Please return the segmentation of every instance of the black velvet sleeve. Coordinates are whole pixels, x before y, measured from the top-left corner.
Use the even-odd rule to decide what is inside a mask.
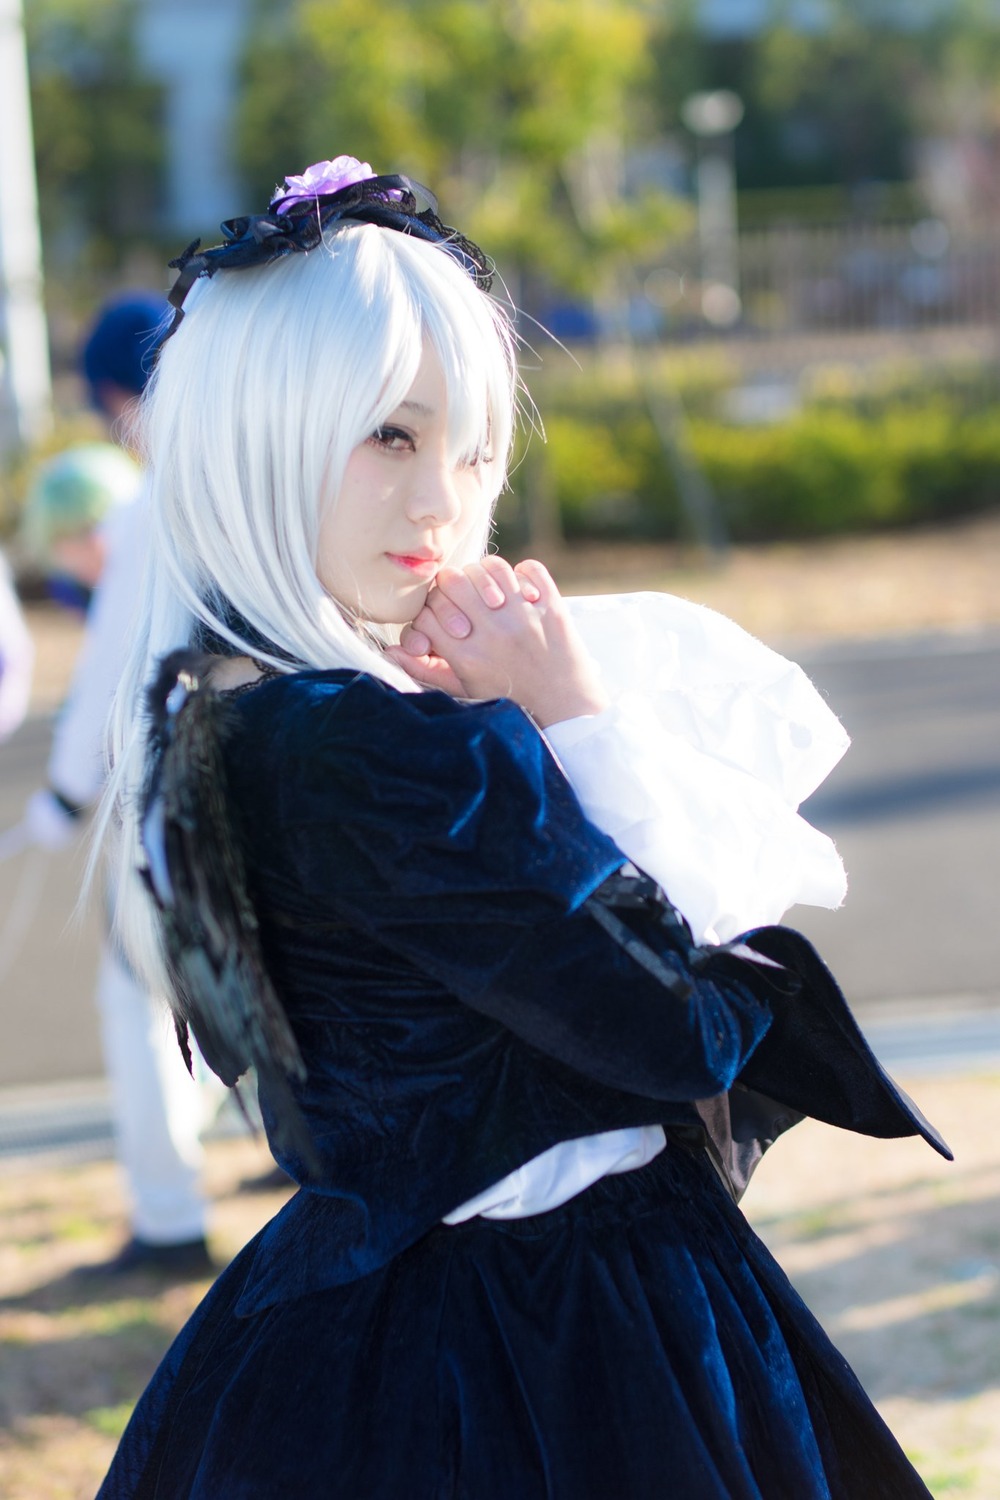
[[[758,984],[752,963],[720,975],[702,971],[684,924],[648,921],[636,942],[621,942],[598,917],[591,898],[624,862],[616,845],[586,820],[568,784],[531,721],[509,701],[464,706],[440,694],[400,694],[366,677],[331,682],[332,674],[303,674],[292,687],[276,683],[255,693],[252,718],[269,737],[276,786],[274,847],[285,850],[289,901],[315,919],[349,922],[441,983],[454,997],[510,1028],[519,1038],[601,1083],[656,1099],[692,1099],[727,1089],[770,1025],[766,983]]]
[[[740,1082],[747,1087],[830,1124],[876,1137],[896,1137],[919,1134],[949,1161],[952,1153],[942,1137],[874,1056],[835,979],[810,943],[800,934],[786,927],[770,926],[745,934],[746,945],[781,965],[785,973],[799,980],[796,988],[773,995],[773,1023],[763,1043],[742,1069]]]

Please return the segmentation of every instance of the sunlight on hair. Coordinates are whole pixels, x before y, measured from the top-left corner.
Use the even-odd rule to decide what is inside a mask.
[[[447,388],[448,445],[455,464],[483,455],[484,505],[452,560],[459,567],[484,555],[490,534],[492,509],[504,486],[519,400],[511,315],[478,288],[445,247],[371,225],[350,225],[329,233],[322,248],[260,268],[221,273],[192,287],[184,321],[166,344],[142,405],[141,444],[149,468],[150,554],[133,646],[111,718],[111,754],[114,767],[98,827],[98,839],[117,846],[118,922],[134,963],[154,981],[160,969],[150,905],[135,876],[139,855],[138,812],[146,766],[145,688],[159,658],[210,630],[233,650],[280,670],[346,668],[368,672],[406,691],[418,689],[381,651],[397,633],[357,621],[325,593],[316,576],[318,535],[323,508],[335,504],[348,457],[403,400],[415,376],[426,338],[435,346]]]

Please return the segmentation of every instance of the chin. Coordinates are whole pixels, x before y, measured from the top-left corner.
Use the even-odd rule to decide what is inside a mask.
[[[382,601],[375,608],[363,611],[365,618],[374,624],[402,626],[412,623],[423,608],[429,591],[429,585],[422,584],[402,594]]]

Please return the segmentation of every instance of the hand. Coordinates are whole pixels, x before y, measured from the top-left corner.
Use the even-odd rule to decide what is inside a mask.
[[[541,727],[581,715],[600,713],[609,702],[595,666],[571,620],[554,581],[541,563],[529,560],[512,567],[502,558],[491,556],[462,570],[442,568],[423,608],[405,632],[400,647],[389,648],[392,659],[420,683],[468,698],[509,697],[527,710]]]

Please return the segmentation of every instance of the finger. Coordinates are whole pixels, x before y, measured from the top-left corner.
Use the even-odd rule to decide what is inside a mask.
[[[391,646],[386,648],[385,654],[412,679],[426,687],[446,692],[453,696],[465,696],[465,690],[461,682],[450,666],[443,658],[432,656],[412,657],[400,646]]]
[[[437,588],[431,590],[424,606],[405,629],[401,646],[414,661],[419,657],[411,652],[420,639],[427,641],[427,650],[419,655],[439,658],[449,663],[453,662],[453,653],[468,648],[468,640],[472,633],[471,624],[465,636],[456,633],[456,622],[454,616],[454,607]],[[451,630],[442,625],[439,613],[451,622]],[[482,617],[489,617],[489,612],[480,604],[479,608]],[[467,622],[465,616],[461,614],[461,620]]]
[[[464,639],[471,633],[472,625],[470,618],[454,595],[457,591],[461,597],[465,581],[462,574],[450,567],[441,570],[428,594],[424,608],[413,623],[429,635],[431,626],[437,626],[455,639]],[[468,595],[465,601],[468,606]]]
[[[501,584],[493,577],[489,568],[483,563],[474,563],[466,566],[464,570],[465,577],[477,590],[484,604],[491,609],[501,609],[507,601],[508,596]]]
[[[427,597],[427,608],[431,610],[441,627],[452,635],[457,634],[454,626],[449,623],[456,616],[470,627],[463,634],[470,634],[477,621],[484,623],[489,616],[501,607],[500,603],[486,604],[480,589],[486,586],[486,572],[481,564],[474,564],[469,567],[475,570],[475,581],[466,571],[450,567],[442,568],[435,581],[435,587]]]
[[[525,559],[517,564],[514,570],[521,583],[523,592],[526,586],[534,590],[536,597],[535,602],[551,604],[561,598],[558,588],[546,567],[540,562],[534,559]]]
[[[412,657],[421,657],[426,655],[431,651],[432,643],[428,636],[411,624],[405,627],[400,639],[400,647]]]
[[[496,554],[492,554],[483,558],[480,565],[502,592],[506,599],[514,598],[521,592],[518,578],[514,570],[505,559]]]

